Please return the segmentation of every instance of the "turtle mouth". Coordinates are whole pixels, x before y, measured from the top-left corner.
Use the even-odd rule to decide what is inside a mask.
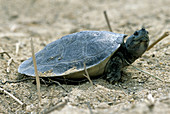
[[[147,36],[140,36],[142,37],[134,38],[135,43],[136,42],[139,42],[137,41],[142,42],[148,42],[149,41],[149,37]]]
[[[142,42],[149,42],[149,41],[148,37],[144,37],[138,41]]]
[[[139,45],[143,43],[147,44],[149,41],[148,37],[145,36],[145,37],[138,38],[138,40],[133,40],[133,42],[131,44],[131,48],[135,48],[140,46]]]

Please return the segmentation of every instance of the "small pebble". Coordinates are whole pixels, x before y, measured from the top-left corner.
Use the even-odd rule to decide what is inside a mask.
[[[108,103],[104,102],[100,103],[98,106],[98,108],[103,108],[101,109],[108,108],[109,107]]]
[[[170,55],[170,52],[165,52],[165,55]]]
[[[153,54],[152,57],[155,57],[155,54]]]
[[[29,112],[31,112],[35,107],[32,103],[31,105],[27,105],[26,107],[26,111]]]

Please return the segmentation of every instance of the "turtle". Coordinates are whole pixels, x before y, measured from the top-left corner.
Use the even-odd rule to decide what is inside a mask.
[[[107,81],[111,83],[118,82],[121,78],[122,69],[131,64],[137,59],[142,56],[142,55],[146,50],[149,44],[149,40],[148,31],[144,28],[140,28],[142,29],[135,31],[125,42],[125,38],[128,36],[125,34],[115,33],[107,31],[83,31],[74,33],[67,35],[48,44],[41,50],[35,54],[37,65],[37,69],[39,73],[40,77],[63,77],[69,79],[80,79],[85,78],[84,73],[85,75],[85,70],[84,66],[85,64],[90,77],[95,77],[103,75]],[[33,61],[31,57],[23,62],[22,62],[18,69],[18,73],[30,76],[35,76]]]

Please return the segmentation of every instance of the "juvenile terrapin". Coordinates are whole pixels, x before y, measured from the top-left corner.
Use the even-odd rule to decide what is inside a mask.
[[[49,44],[42,50],[35,54],[36,58],[38,70],[40,77],[62,77],[75,79],[76,78],[84,78],[84,64],[86,64],[86,67],[91,78],[92,77],[101,75],[105,75],[107,80],[110,82],[118,81],[121,77],[121,73],[122,69],[130,63],[131,64],[145,52],[147,48],[149,43],[149,38],[148,33],[143,27],[142,29],[134,32],[134,34],[129,37],[124,44],[124,38],[128,35],[104,31],[85,31],[71,34],[63,37]],[[19,73],[31,76],[35,76],[34,71],[34,67],[33,63],[32,58],[25,61],[19,66],[18,71]]]

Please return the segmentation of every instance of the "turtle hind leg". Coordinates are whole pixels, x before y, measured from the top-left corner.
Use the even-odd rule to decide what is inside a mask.
[[[120,80],[121,78],[121,73],[123,72],[121,72],[123,65],[122,59],[118,56],[114,56],[116,57],[111,58],[108,62],[105,69],[105,77],[106,75],[105,79],[109,82],[113,84],[114,83]]]

